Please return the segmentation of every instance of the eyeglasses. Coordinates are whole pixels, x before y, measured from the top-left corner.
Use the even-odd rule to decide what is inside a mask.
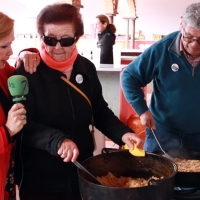
[[[46,45],[51,46],[56,46],[57,42],[59,42],[62,47],[68,47],[73,45],[76,39],[76,37],[73,37],[63,38],[59,40],[55,38],[43,35],[43,40]]]
[[[189,43],[193,43],[195,40],[199,45],[200,43],[200,38],[195,38],[192,36],[187,37],[189,36],[183,36],[188,33],[185,32],[185,30],[183,27],[184,33],[183,35],[182,33],[183,39],[184,41]]]

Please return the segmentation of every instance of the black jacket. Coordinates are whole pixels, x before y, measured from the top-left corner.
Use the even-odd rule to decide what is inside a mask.
[[[115,34],[110,31],[111,30],[106,29],[100,34],[98,34],[98,38],[99,40],[97,44],[98,48],[99,46],[101,50],[100,51],[100,63],[103,64],[113,64],[113,46],[115,43],[115,38],[116,38]]]
[[[132,131],[122,123],[119,120],[109,108],[102,95],[102,90],[95,67],[91,62],[82,56],[78,55],[73,68],[70,81],[76,85],[81,90],[85,93],[92,103],[92,109],[86,100],[76,91],[60,78],[62,73],[46,66],[42,60],[35,73],[31,75],[25,71],[23,66],[17,71],[17,74],[25,75],[29,83],[29,91],[25,105],[27,112],[27,125],[25,125],[23,132],[21,149],[24,172],[22,183],[22,188],[45,191],[63,191],[68,192],[78,190],[77,168],[71,163],[65,163],[57,154],[59,143],[66,138],[73,140],[78,146],[80,153],[78,160],[80,162],[92,156],[94,148],[93,138],[89,128],[93,113],[95,126],[97,128],[116,143],[122,145],[121,136],[127,132]],[[21,172],[20,162],[18,162],[16,182],[19,184]],[[81,83],[81,75],[84,81]],[[79,76],[79,81],[76,80]]]

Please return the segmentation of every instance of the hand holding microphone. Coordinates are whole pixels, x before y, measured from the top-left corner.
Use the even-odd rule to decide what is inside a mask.
[[[19,102],[26,100],[25,94],[26,96],[28,93],[28,81],[26,77],[21,75],[13,75],[15,76],[11,76],[8,80],[8,87],[10,92],[13,97],[13,102],[15,102],[15,103],[11,108],[8,113],[8,116],[6,124],[5,124],[11,136],[12,136],[18,133],[23,127],[26,123],[26,111],[23,104]]]
[[[26,119],[26,117],[24,119],[24,115],[25,117],[26,115],[26,111],[23,104],[19,103],[17,103],[13,105],[10,110],[9,110],[6,124],[5,124],[8,129],[8,131],[10,134],[10,136],[12,136],[18,133],[23,127],[27,122]]]

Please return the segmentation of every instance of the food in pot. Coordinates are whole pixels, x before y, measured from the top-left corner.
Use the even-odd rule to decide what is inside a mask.
[[[149,181],[143,178],[139,178],[125,177],[121,176],[118,178],[114,176],[111,172],[107,172],[109,173],[105,176],[99,177],[99,176],[97,177],[98,181],[100,181],[102,185],[109,187],[116,187],[129,188],[140,187],[147,186]],[[164,178],[162,177],[160,178],[153,176],[149,178],[151,179],[158,180]]]
[[[200,160],[190,160],[184,159],[174,158],[174,160],[178,167],[178,171],[181,172],[200,172]]]

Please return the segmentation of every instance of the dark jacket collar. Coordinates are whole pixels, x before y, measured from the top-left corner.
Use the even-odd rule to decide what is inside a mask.
[[[109,29],[105,29],[104,31],[98,34],[98,38],[101,39],[104,35],[108,33],[112,35],[114,35]]]
[[[180,31],[174,33],[177,33],[177,35],[173,41],[172,42],[169,48],[170,49],[180,56],[182,55],[182,52],[180,50],[181,37],[182,35]]]

